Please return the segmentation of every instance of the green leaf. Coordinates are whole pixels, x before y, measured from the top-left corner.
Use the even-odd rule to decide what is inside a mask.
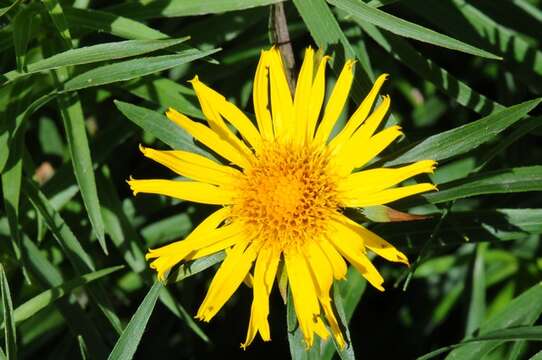
[[[196,49],[189,49],[174,55],[167,55],[136,59],[124,61],[102,66],[88,71],[72,78],[65,82],[61,92],[66,92],[128,80],[148,75],[175,67],[207,56],[220,51],[220,49],[214,49],[205,51],[201,51]]]
[[[156,76],[150,76],[122,84],[121,87],[129,91],[134,95],[157,104],[164,108],[173,107],[178,111],[188,116],[200,119],[205,119],[199,107],[195,106],[197,99],[193,90],[187,87],[169,79]]]
[[[448,355],[447,359],[479,359],[494,348],[501,344],[504,339],[533,339],[533,330],[527,330],[519,331],[516,329],[508,331],[504,329],[527,325],[532,325],[539,317],[542,311],[542,304],[539,300],[542,296],[542,284],[537,284],[517,297],[507,306],[502,311],[486,321],[480,328],[480,334],[477,338],[484,338],[490,340],[495,339],[495,341],[487,341],[480,343],[470,344],[455,350]],[[539,329],[535,331],[534,339],[542,340],[541,331],[542,327],[536,327]],[[499,333],[495,334],[491,332],[501,330]]]
[[[51,289],[45,291],[35,296],[19,306],[14,311],[13,317],[16,323],[22,322],[53,303],[73,290],[106,276],[123,268],[125,266],[121,265],[106,268],[77,277]]]
[[[76,237],[57,211],[52,208],[47,199],[34,184],[30,180],[25,178],[23,181],[23,190],[32,204],[36,209],[44,218],[49,228],[62,247],[76,270],[83,272],[94,271],[94,265],[90,256],[83,248]]]
[[[78,335],[77,338],[79,346],[81,357],[82,360],[87,360],[88,356],[88,352],[86,344],[83,337],[80,335]]]
[[[106,233],[110,236],[113,243],[122,255],[126,263],[130,266],[131,270],[137,273],[143,272],[147,267],[143,250],[140,241],[139,235],[131,225],[123,211],[121,202],[112,181],[110,172],[107,166],[103,166],[97,174],[97,181],[100,197],[105,228]]]
[[[505,107],[481,94],[477,92],[464,82],[459,80],[447,71],[439,66],[426,56],[417,51],[409,42],[402,38],[386,31],[382,31],[372,24],[363,21],[358,18],[354,18],[355,21],[372,39],[404,65],[410,68],[419,76],[435,85],[438,88],[446,95],[454,99],[460,104],[473,110],[482,115],[486,115],[496,110],[502,109]]]
[[[173,149],[184,150],[200,154],[207,157],[211,157],[211,155],[195,145],[191,137],[186,131],[175,124],[164,115],[148,109],[120,101],[115,101],[115,104],[121,113],[123,113],[126,117],[144,130],[150,133]]]
[[[11,237],[13,242],[15,254],[18,261],[24,266],[24,259],[22,259],[20,248],[21,246],[21,240],[19,215],[19,211],[21,188],[21,184],[23,169],[23,154],[24,138],[25,132],[23,127],[19,127],[15,134],[10,147],[8,161],[4,170],[1,175],[2,184],[3,201],[6,215],[8,219]]]
[[[538,191],[542,191],[542,166],[531,166],[529,167],[521,167],[506,169],[483,173],[468,178],[439,185],[439,191],[423,195],[428,201],[434,204],[473,196],[487,194]]]
[[[59,34],[64,41],[66,47],[71,49],[72,45],[72,40],[69,28],[66,19],[64,15],[63,8],[58,0],[41,0],[47,9],[51,19],[53,23],[57,29]]]
[[[32,20],[34,16],[36,16],[34,9],[30,7],[26,7],[19,11],[13,20],[13,41],[15,50],[17,69],[20,72],[24,71],[26,64],[26,53],[29,41],[30,41],[30,33],[32,24]]]
[[[105,358],[109,352],[102,335],[98,330],[94,321],[91,321],[86,312],[82,310],[77,303],[71,303],[65,298],[56,300],[55,305],[65,319],[73,328],[74,333],[81,334],[85,340],[90,352],[97,358]],[[23,236],[23,244],[28,262],[27,266],[29,271],[33,276],[34,281],[41,285],[38,285],[45,289],[62,285],[63,281],[59,271],[36,246],[28,237]]]
[[[322,48],[326,54],[332,56],[331,64],[336,74],[339,74],[342,66],[347,59],[352,59],[357,58],[360,62],[363,71],[357,70],[353,82],[350,96],[355,103],[359,104],[371,88],[373,75],[369,64],[363,57],[357,56],[356,52],[341,29],[335,17],[324,0],[293,0],[294,4],[310,32],[312,37],[319,48]]]
[[[21,116],[18,116],[22,110],[26,107],[29,101],[34,94],[35,89],[39,87],[39,85],[33,86],[31,82],[22,82],[18,84],[8,84],[10,85],[0,87],[0,112],[12,115],[2,117],[0,123],[0,172],[3,172],[5,166],[8,160],[10,147],[13,137],[17,130],[23,122]]]
[[[472,269],[472,274],[470,298],[467,319],[465,334],[465,337],[469,337],[478,329],[484,318],[486,310],[486,280],[484,260],[485,255],[488,244],[486,243],[478,243],[476,247]]]
[[[63,122],[76,179],[81,191],[81,196],[91,224],[102,250],[107,254],[107,249],[105,240],[103,220],[101,216],[100,209],[90,151],[85,126],[85,121],[82,106],[77,92],[70,94],[64,94],[57,97],[57,102]],[[51,77],[56,88],[58,89],[61,85],[69,76],[70,71],[66,68],[60,68],[51,72]],[[48,6],[55,5],[50,9],[52,18],[58,17],[62,19],[57,19],[59,26],[58,31],[62,31],[61,24],[65,22],[63,18],[62,9],[56,0],[42,0],[47,1]],[[56,50],[59,45],[52,40],[44,42],[44,49],[47,54]],[[65,49],[71,47],[71,40],[59,48]],[[69,31],[65,34],[69,35]]]
[[[72,93],[62,95],[57,98],[63,121],[75,175],[80,188],[82,198],[94,231],[104,252],[107,254],[107,247],[105,242],[103,221],[100,211],[99,200],[97,194],[95,179],[86,131],[82,106],[77,93]]]
[[[81,245],[76,237],[57,211],[51,205],[47,199],[29,179],[23,179],[23,190],[32,204],[44,219],[49,229],[53,234],[65,253],[69,261],[79,274],[95,271],[95,267],[91,258]],[[111,308],[104,289],[98,285],[89,287],[90,293],[100,309],[116,331],[120,331],[120,322],[118,318]]]
[[[133,358],[146,327],[148,321],[151,315],[159,295],[163,287],[163,283],[156,282],[149,291],[128,324],[118,340],[108,358],[108,360],[129,360]]]
[[[28,65],[27,71],[23,73],[22,72],[12,71],[3,75],[7,82],[35,73],[64,67],[105,61],[118,59],[135,56],[152,52],[179,44],[187,40],[187,37],[179,39],[163,40],[131,40],[118,42],[104,43],[75,49],[71,49],[54,55],[50,57]]]
[[[463,211],[451,212],[442,223],[437,237],[434,242],[428,245],[431,248],[448,247],[468,243],[474,243],[482,241],[507,241],[527,238],[531,234],[542,234],[542,209],[495,209],[497,210],[473,211]],[[417,251],[424,246],[433,232],[439,220],[435,218],[430,220],[418,221],[413,228],[412,223],[404,222],[379,224],[372,229],[384,238],[393,242],[400,247]],[[409,239],[405,244],[404,239]]]
[[[355,309],[356,309],[366,288],[367,282],[353,266],[349,267],[347,276],[345,281],[335,282],[333,289],[333,295],[334,303],[342,328],[345,333],[347,342],[347,347],[343,350],[338,349],[335,342],[325,342],[322,353],[322,360],[331,360],[336,351],[341,359],[354,359],[355,355],[352,346],[351,338],[348,324],[349,324]]]
[[[539,98],[515,105],[500,111],[491,114],[477,121],[431,136],[417,144],[412,148],[403,154],[393,160],[386,162],[386,166],[392,166],[412,162],[423,159],[442,160],[465,153],[492,139],[508,127],[518,121],[541,102],[542,98]]]
[[[185,213],[181,213],[166,217],[145,226],[140,232],[146,243],[151,248],[157,247],[167,242],[180,239],[178,237],[185,237],[195,227],[189,215]]]
[[[542,52],[525,40],[523,35],[496,21],[469,3],[463,0],[443,1],[432,1],[430,6],[424,6],[425,1],[414,0],[405,3],[408,7],[425,18],[454,36],[458,38],[471,41],[476,44],[491,49],[496,53],[502,55],[506,63],[513,71],[515,76],[531,86],[535,87],[538,91],[542,91],[540,84],[542,73]]]
[[[14,0],[12,4],[8,6],[3,8],[0,8],[0,17],[2,17],[4,15],[19,4],[22,1],[20,0]]]
[[[487,51],[478,48],[455,39],[389,14],[383,11],[369,6],[360,1],[348,0],[329,0],[327,1],[354,17],[362,20],[401,36],[417,40],[431,44],[463,52],[474,55],[491,59],[502,59],[502,58]]]
[[[72,29],[78,28],[101,32],[109,33],[116,36],[127,39],[160,39],[167,38],[167,35],[144,24],[124,16],[118,15],[103,11],[67,7],[64,9],[67,21]]]
[[[523,327],[514,327],[491,331],[485,334],[472,339],[467,340],[461,343],[437,349],[421,357],[417,358],[417,360],[427,360],[435,357],[453,349],[455,349],[462,355],[453,355],[455,351],[450,354],[446,359],[480,359],[480,358],[468,356],[470,354],[461,352],[463,349],[470,346],[473,347],[495,348],[495,343],[499,340],[498,342],[527,340],[536,341],[542,341],[542,326],[527,326]],[[476,352],[476,355],[484,355],[477,352]],[[468,357],[462,357],[464,353]],[[490,352],[489,350],[484,353]]]
[[[144,19],[159,17],[176,17],[200,15],[233,11],[247,9],[255,7],[270,5],[284,0],[223,0],[220,1],[212,0],[187,1],[183,0],[160,0],[149,3],[141,0],[110,7],[109,10],[131,18]]]
[[[3,266],[0,262],[0,292],[2,299],[3,317],[6,325],[5,328],[5,347],[7,358],[9,360],[15,360],[17,357],[17,343],[16,332],[12,301],[9,287],[6,274]]]
[[[182,264],[175,272],[170,278],[174,282],[178,282],[183,280],[205,270],[222,261],[225,256],[223,252],[219,252],[194,261],[188,264]]]

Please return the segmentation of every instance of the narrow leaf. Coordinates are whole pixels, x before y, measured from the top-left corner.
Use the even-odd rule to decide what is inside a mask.
[[[107,247],[105,241],[103,220],[101,215],[90,151],[84,120],[83,110],[77,93],[63,94],[57,98],[63,121],[75,175],[80,188],[82,198],[94,231],[105,254],[107,254]]]
[[[113,14],[108,12],[89,9],[84,9],[67,7],[64,9],[67,21],[72,29],[78,28],[93,31],[108,33],[126,39],[163,39],[169,36],[144,24],[124,16]]]
[[[19,4],[22,1],[20,0],[14,0],[9,6],[2,8],[0,8],[0,17],[2,17],[4,15]]]
[[[146,327],[148,321],[153,311],[160,292],[163,288],[163,284],[156,281],[138,308],[118,340],[108,358],[108,360],[129,360],[133,358]]]
[[[160,0],[149,3],[140,0],[115,6],[108,9],[111,11],[131,18],[144,19],[158,17],[175,17],[200,15],[225,12],[248,9],[259,6],[265,6],[284,1],[285,0],[252,0],[248,1],[232,0],[220,0],[222,1],[210,0],[189,1],[181,0]]]
[[[4,268],[2,264],[0,264],[0,291],[2,298],[3,317],[6,325],[4,331],[5,329],[5,345],[6,355],[8,360],[15,360],[17,357],[17,344],[15,322],[13,312],[13,308],[11,296],[6,274]]]
[[[91,258],[81,245],[76,237],[57,211],[51,205],[47,199],[29,179],[23,179],[23,190],[35,208],[43,217],[48,227],[64,251],[68,259],[79,274],[83,274],[95,270],[93,262]],[[97,284],[95,287],[94,284],[89,289],[90,294],[100,309],[116,331],[120,331],[120,321],[107,300],[107,296],[105,290]]]
[[[465,333],[465,337],[470,337],[480,326],[484,318],[486,311],[486,280],[484,260],[488,243],[480,243],[476,245],[474,253],[474,259],[472,269],[471,288]]]
[[[15,323],[22,322],[53,303],[60,298],[68,294],[73,290],[106,276],[123,268],[125,266],[121,265],[107,268],[83,275],[66,282],[59,286],[52,288],[41,293],[28,300],[16,308],[14,312],[14,319]]]
[[[225,256],[223,252],[220,252],[194,261],[188,264],[182,264],[179,268],[170,279],[173,279],[173,282],[178,282],[183,280],[207,269],[223,260]]]
[[[210,158],[210,155],[195,145],[190,135],[183,129],[172,122],[164,115],[148,109],[120,101],[115,101],[115,105],[126,117],[144,130],[155,136],[173,149],[184,150],[201,154]]]
[[[489,241],[496,242],[523,239],[527,238],[532,234],[542,234],[542,209],[495,209],[497,210],[451,212],[441,225],[438,239],[427,246],[431,248],[449,247],[467,243],[474,243],[482,241]],[[437,217],[423,221],[417,222],[414,228],[411,223],[404,222],[390,223],[381,223],[374,227],[375,232],[399,246],[417,251],[424,246],[438,222]],[[403,242],[406,237],[407,243]]]
[[[17,70],[20,72],[24,71],[26,64],[26,53],[29,41],[30,41],[30,33],[32,24],[32,20],[35,15],[34,9],[30,7],[27,7],[20,10],[13,20],[13,40],[16,58]]]
[[[20,77],[29,75],[38,72],[56,69],[64,67],[106,61],[130,57],[148,53],[176,45],[177,45],[187,40],[187,37],[179,39],[163,40],[130,40],[118,42],[104,43],[75,49],[71,49],[54,55],[50,57],[28,65],[28,69],[24,73],[15,71],[12,71],[3,75],[6,81],[12,81]]]
[[[491,114],[477,121],[431,136],[417,144],[408,151],[393,160],[386,162],[387,167],[411,162],[421,159],[425,159],[442,160],[465,153],[492,139],[505,129],[521,119],[541,102],[542,98],[538,98],[505,109]]]
[[[76,303],[70,303],[66,298],[60,298],[54,304],[67,322],[69,322],[75,333],[82,335],[90,351],[97,358],[105,358],[108,353],[108,348],[101,334],[98,330],[94,321],[91,321],[87,313]],[[62,285],[63,281],[59,270],[50,262],[42,251],[36,247],[35,243],[25,236],[23,238],[23,244],[28,262],[27,267],[36,283],[38,283],[41,288],[46,289]]]
[[[221,49],[215,49],[204,51],[200,51],[196,49],[189,49],[174,55],[165,55],[124,61],[102,66],[88,71],[72,78],[65,82],[61,92],[65,92],[122,81],[130,80],[172,68],[210,55],[219,51]]]
[[[464,82],[456,78],[446,70],[430,59],[416,50],[408,41],[392,33],[386,31],[382,31],[374,25],[355,18],[355,22],[379,45],[403,64],[411,69],[419,76],[433,84],[449,97],[455,99],[458,103],[475,111],[481,115],[486,115],[496,110],[502,109],[505,107],[477,92]]]
[[[63,8],[58,0],[41,0],[47,9],[51,19],[53,23],[57,29],[67,48],[72,48],[71,36],[69,28],[66,19],[64,15]]]
[[[473,347],[495,348],[496,340],[500,340],[498,342],[528,340],[533,341],[542,341],[542,326],[528,326],[526,327],[514,327],[492,331],[480,336],[465,341],[460,343],[440,348],[425,355],[417,358],[417,360],[428,360],[451,350],[455,349],[457,350],[453,352],[445,359],[477,359],[479,358],[467,357],[456,357],[461,355],[453,355],[455,352],[463,354],[462,350],[469,347]],[[537,355],[536,355],[530,359],[538,359]]]
[[[458,40],[413,23],[407,21],[389,14],[381,10],[369,6],[360,1],[348,0],[329,0],[327,1],[350,14],[354,17],[362,20],[401,36],[414,39],[431,44],[491,59],[501,59],[501,57]]]
[[[493,331],[499,330],[503,331],[507,328],[511,328],[524,325],[531,325],[538,319],[542,311],[542,303],[540,299],[542,296],[542,284],[537,284],[516,298],[504,308],[504,310],[489,319],[481,326],[479,338],[486,336],[486,339],[496,339],[493,341],[486,341],[479,343],[469,344],[453,351],[449,355],[446,359],[450,359],[475,360],[480,359],[487,353],[502,343],[504,336],[502,332],[496,335],[490,333]],[[537,341],[542,339],[540,335],[542,327],[538,327]],[[532,336],[532,329],[524,332],[525,336]],[[518,334],[518,330],[512,330],[512,335]]]
[[[542,166],[532,166],[528,167],[520,167],[494,171],[480,174],[464,179],[440,185],[439,186],[439,191],[423,195],[428,201],[434,204],[473,196],[487,194],[538,191],[542,191]]]

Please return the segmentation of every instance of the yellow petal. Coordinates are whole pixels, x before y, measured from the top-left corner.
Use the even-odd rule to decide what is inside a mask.
[[[231,213],[230,208],[223,208],[213,213],[202,222],[183,240],[174,242],[156,249],[150,249],[146,256],[146,260],[166,256],[177,255],[184,252],[188,253],[238,235],[242,232],[242,227],[235,223],[217,228]],[[184,259],[186,255],[181,258]]]
[[[203,257],[211,255],[223,250],[228,249],[233,246],[237,243],[244,239],[244,235],[237,235],[239,236],[230,237],[218,242],[214,242],[214,243],[207,246],[191,252],[185,257],[186,261],[196,260]]]
[[[377,107],[374,112],[370,114],[365,123],[360,126],[355,132],[353,136],[356,136],[358,143],[364,142],[372,136],[380,124],[387,114],[391,104],[391,100],[389,96],[385,95],[381,103]]]
[[[193,237],[167,245],[157,249],[151,250],[146,255],[146,259],[156,259],[150,265],[151,268],[157,270],[159,279],[163,280],[167,272],[175,265],[183,260],[191,253],[201,248],[208,246],[212,246],[214,243],[221,242],[225,239],[234,238],[238,240],[241,233],[240,228],[236,226],[225,226],[221,228],[211,231],[206,234],[199,237]]]
[[[230,217],[231,213],[231,207],[222,207],[211,214],[196,226],[192,231],[187,237],[187,239],[194,237],[198,237],[206,234],[210,231],[217,229],[224,221]]]
[[[331,265],[333,270],[334,278],[337,279],[342,280],[346,278],[347,266],[343,258],[337,251],[330,242],[326,239],[322,239],[318,244],[322,249],[324,253],[328,259]]]
[[[329,236],[330,241],[341,254],[343,256],[364,276],[369,283],[380,291],[384,291],[382,285],[384,281],[382,277],[371,262],[364,253],[363,239],[359,234],[343,224],[345,222],[340,220],[334,220],[331,228],[332,232]],[[343,217],[341,214],[339,218]]]
[[[334,276],[332,267],[328,259],[316,241],[308,244],[305,248],[305,254],[313,280],[316,286],[318,299],[324,311],[326,318],[334,336],[340,348],[344,347],[345,343],[340,327],[335,316],[331,305],[330,290],[333,283],[333,278]]]
[[[380,132],[369,139],[359,143],[355,135],[338,151],[336,162],[338,165],[338,171],[340,175],[344,176],[351,173],[353,169],[361,167],[378,155],[396,139],[402,135],[401,128],[398,126],[392,126]]]
[[[432,160],[423,160],[409,165],[398,168],[379,168],[362,171],[354,173],[339,184],[339,191],[345,193],[345,197],[355,198],[365,196],[365,194],[375,193],[396,185],[401,182],[416,175],[424,173],[433,173],[435,168],[436,162]]]
[[[244,168],[248,167],[250,163],[250,158],[248,158],[246,153],[242,152],[227,141],[223,139],[215,132],[202,124],[194,122],[184,115],[171,108],[166,113],[167,117],[185,130],[197,140],[226,159]]]
[[[283,139],[291,139],[293,134],[292,130],[294,111],[293,104],[282,61],[280,51],[275,46],[270,50],[269,65],[270,83],[271,105],[272,117],[274,128],[275,137]]]
[[[365,207],[377,205],[383,205],[406,197],[428,191],[437,190],[435,185],[428,183],[422,183],[420,184],[412,185],[401,187],[388,189],[378,192],[366,195],[361,198],[344,198],[342,201],[343,206],[350,207]]]
[[[398,250],[392,245],[378,235],[349,219],[344,216],[336,220],[343,222],[344,225],[357,233],[363,240],[365,246],[378,255],[389,261],[396,262],[400,262],[409,265],[409,261],[405,254]]]
[[[264,341],[271,341],[268,319],[269,311],[269,297],[278,266],[279,254],[270,247],[265,247],[260,250],[255,266],[253,286],[253,300],[249,325],[245,342],[241,346],[245,349],[252,341],[258,331]]]
[[[269,51],[262,51],[255,75],[253,89],[253,104],[258,127],[263,139],[270,140],[274,138],[272,119],[269,110],[269,94],[268,90],[269,84]]]
[[[362,102],[361,104],[348,121],[343,129],[339,133],[330,143],[331,148],[338,146],[349,139],[358,127],[364,122],[372,108],[375,100],[383,84],[388,77],[388,74],[383,74],[378,77],[369,93]]]
[[[305,141],[305,137],[307,132],[307,125],[310,101],[311,99],[311,92],[313,77],[313,70],[314,50],[310,47],[306,49],[303,63],[301,67],[296,87],[294,101],[295,117],[294,126],[296,127],[293,140],[302,145]]]
[[[244,152],[250,151],[230,130],[223,121],[222,116],[238,130],[241,135],[254,149],[259,150],[261,146],[261,137],[258,131],[247,116],[236,106],[227,100],[223,96],[200,81],[197,76],[191,81],[204,113],[208,120],[211,126],[217,133],[222,134],[224,139],[228,140],[237,148]]]
[[[197,313],[197,318],[207,322],[211,320],[238,288],[248,273],[257,255],[258,248],[262,244],[259,242],[250,244],[250,240],[246,239],[236,244],[233,249],[229,252],[224,261],[215,275],[210,285],[206,296]]]
[[[242,176],[241,172],[231,167],[219,164],[214,161],[195,153],[177,150],[169,151],[162,151],[144,147],[140,145],[141,152],[147,157],[167,167],[179,175],[184,176],[199,181],[217,185],[231,186],[234,183]]]
[[[319,245],[314,241],[307,244],[304,249],[305,256],[308,261],[308,264],[315,283],[317,292],[319,297],[329,297],[329,292],[334,279],[332,266]]]
[[[314,137],[315,133],[316,123],[317,123],[324,99],[325,95],[325,75],[326,67],[327,63],[330,58],[329,56],[323,56],[318,67],[317,72],[312,85],[310,96],[309,109],[307,113],[306,128],[307,129],[306,138],[307,141],[312,141]]]
[[[354,75],[353,69],[355,62],[354,60],[348,60],[345,64],[340,74],[326,106],[322,120],[317,130],[314,140],[319,144],[325,144],[327,141],[335,124],[343,109],[347,99],[353,79]]]
[[[221,205],[233,203],[234,193],[217,186],[199,182],[185,181],[177,181],[156,179],[137,180],[131,179],[128,183],[134,195],[141,193],[159,194],[183,200],[209,204]]]
[[[327,338],[327,331],[323,325],[319,316],[320,312],[316,290],[308,268],[303,255],[294,250],[284,254],[289,283],[291,288],[294,306],[300,327],[306,343],[308,347],[312,346],[314,338],[314,332],[320,335],[323,339]]]

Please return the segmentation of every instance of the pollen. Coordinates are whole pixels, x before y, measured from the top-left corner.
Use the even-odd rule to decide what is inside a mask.
[[[237,189],[238,197],[232,210],[232,217],[237,218],[245,225],[248,231],[267,245],[277,246],[283,251],[293,246],[302,246],[305,242],[325,234],[328,217],[338,209],[337,182],[330,170],[328,154],[306,146],[267,144],[260,153],[253,165],[244,171],[244,176]]]

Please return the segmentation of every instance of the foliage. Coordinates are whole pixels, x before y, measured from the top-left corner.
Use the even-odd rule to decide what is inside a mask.
[[[395,166],[425,157],[440,161],[432,180],[441,191],[393,204],[394,209],[423,216],[407,222],[390,222],[386,207],[350,214],[359,221],[375,220],[368,225],[410,256],[411,268],[376,261],[386,280],[386,293],[375,291],[351,268],[347,279],[334,285],[334,304],[351,345],[338,353],[330,339],[305,350],[290,302],[285,306],[275,289],[271,303],[272,343],[257,342],[244,351],[239,348],[248,322],[251,295],[242,287],[217,318],[207,325],[192,320],[210,279],[211,268],[224,257],[219,253],[178,268],[166,287],[156,281],[143,256],[146,250],[185,236],[212,209],[159,197],[132,197],[125,181],[130,177],[172,177],[139,154],[138,143],[160,148],[188,149],[212,157],[162,114],[170,106],[196,119],[204,119],[188,82],[195,74],[250,114],[252,79],[261,48],[269,48],[275,32],[272,9],[281,0],[128,0],[124,2],[76,0],[0,0],[0,180],[3,200],[0,206],[0,359],[47,357],[92,359],[146,357],[189,358],[222,357],[318,359],[357,358],[540,359],[541,326],[542,216],[541,118],[539,105],[542,95],[542,2],[538,0],[297,0],[283,2],[296,64],[309,44],[330,55],[335,77],[347,58],[358,62],[347,115],[353,111],[379,73],[392,75],[386,90],[394,100],[387,124],[400,123],[406,136],[373,165]]]

